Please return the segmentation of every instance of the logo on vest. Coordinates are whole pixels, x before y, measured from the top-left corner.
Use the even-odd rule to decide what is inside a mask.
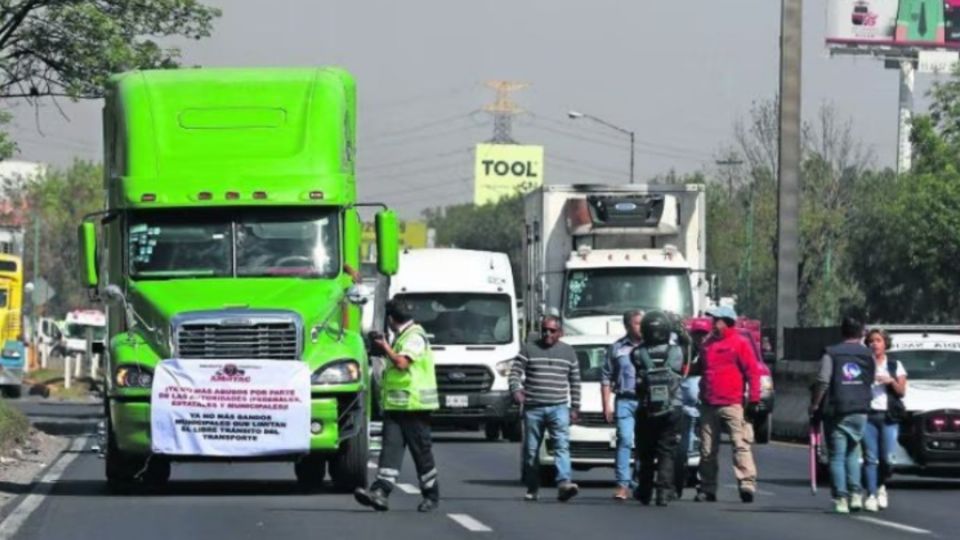
[[[854,381],[858,380],[862,374],[862,369],[857,363],[849,362],[844,364],[842,368],[843,379],[847,382]]]

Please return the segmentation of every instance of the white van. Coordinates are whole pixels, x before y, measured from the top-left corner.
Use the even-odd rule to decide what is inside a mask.
[[[501,435],[518,442],[522,437],[518,408],[511,398],[508,386],[509,369],[519,352],[520,342],[513,274],[507,254],[455,249],[415,249],[402,251],[398,273],[390,279],[390,297],[403,299],[413,304],[415,320],[428,332],[435,360],[441,408],[433,414],[434,425],[464,429],[479,429],[482,425],[488,440],[497,440]]]

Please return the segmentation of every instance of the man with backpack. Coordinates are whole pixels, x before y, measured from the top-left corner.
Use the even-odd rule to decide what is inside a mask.
[[[674,459],[683,423],[682,399],[680,386],[685,361],[681,346],[669,343],[674,326],[666,314],[658,310],[645,314],[641,323],[642,344],[634,349],[632,357],[636,372],[638,401],[636,425],[636,441],[639,476],[635,494],[642,504],[649,506],[656,486],[656,506],[667,506],[674,493]],[[654,464],[656,460],[656,481],[654,481]]]
[[[860,456],[860,444],[863,439],[867,418],[873,397],[871,388],[875,380],[876,366],[872,352],[863,343],[863,324],[851,317],[845,317],[841,324],[843,342],[827,348],[821,359],[820,369],[810,405],[811,422],[818,422],[821,416],[827,427],[834,508],[835,513],[844,514],[863,508]]]

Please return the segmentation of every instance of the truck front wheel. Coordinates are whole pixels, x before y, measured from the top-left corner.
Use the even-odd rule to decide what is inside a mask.
[[[360,430],[352,437],[343,441],[339,450],[329,461],[329,472],[335,488],[341,492],[351,492],[359,487],[366,487],[367,482],[368,438],[368,428],[366,416],[361,413],[360,417],[363,424]]]
[[[521,442],[523,439],[523,423],[519,420],[514,421],[508,421],[503,423],[501,427],[502,433],[504,438],[511,442]]]
[[[484,424],[484,432],[486,440],[493,442],[500,440],[501,428],[501,423],[494,421],[490,421]]]

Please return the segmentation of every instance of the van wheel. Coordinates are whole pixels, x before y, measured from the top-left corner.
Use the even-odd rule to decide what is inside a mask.
[[[363,425],[359,431],[353,437],[342,442],[340,450],[329,460],[329,472],[336,490],[346,493],[351,492],[359,487],[366,487],[368,467],[367,466],[369,441],[368,440],[368,425],[365,412],[361,412],[360,418],[362,419]]]
[[[556,467],[553,465],[539,465],[539,482],[541,487],[553,487],[556,483]]]
[[[497,422],[492,421],[486,423],[484,427],[484,432],[486,440],[492,442],[499,441],[501,434],[501,425]]]

